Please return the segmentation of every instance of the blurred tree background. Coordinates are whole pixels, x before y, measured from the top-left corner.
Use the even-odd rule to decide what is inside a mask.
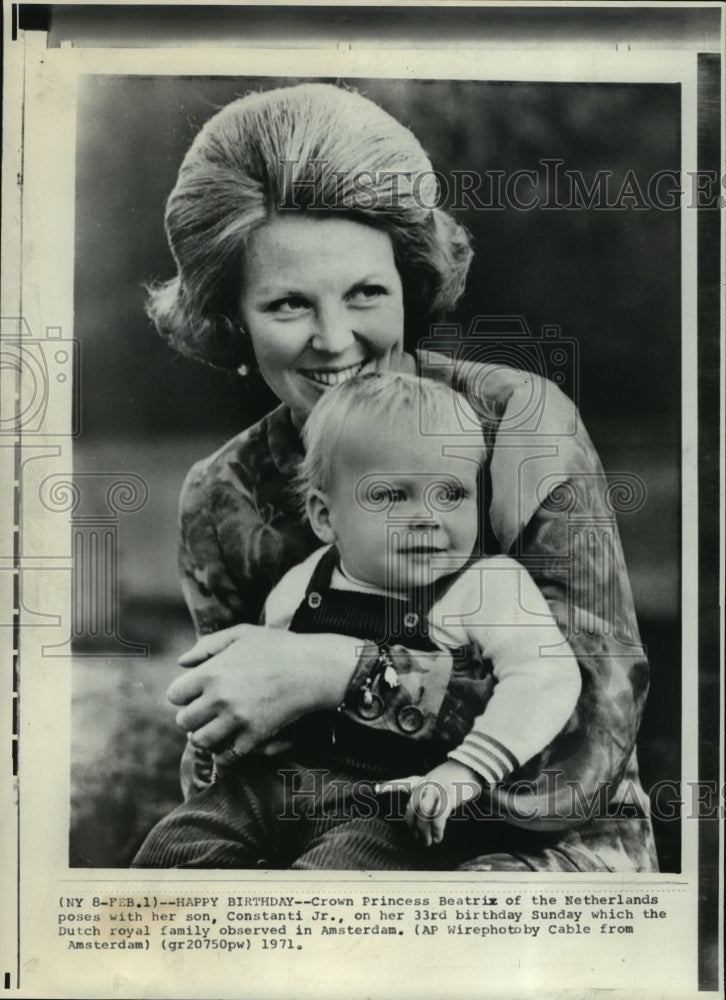
[[[77,123],[75,337],[81,341],[81,430],[73,455],[77,471],[136,472],[149,484],[149,503],[120,522],[121,632],[151,647],[148,659],[78,658],[74,673],[71,865],[125,867],[148,827],[178,800],[177,763],[182,743],[163,693],[176,672],[175,658],[193,639],[176,578],[176,501],[187,467],[259,417],[272,403],[264,390],[175,355],[154,332],[144,313],[144,283],[175,273],[163,232],[164,204],[185,151],[200,127],[216,110],[238,95],[298,81],[288,79],[94,76],[81,82]],[[679,214],[635,198],[623,198],[620,209],[463,208],[454,212],[472,234],[476,254],[464,299],[453,319],[467,328],[473,316],[522,316],[536,338],[544,325],[558,325],[569,356],[565,389],[574,397],[608,474],[636,472],[647,485],[646,503],[619,521],[652,676],[651,694],[639,744],[644,783],[680,777],[680,519],[681,331]],[[468,81],[346,80],[412,129],[445,179],[455,170],[508,177],[517,169],[537,172],[540,204],[546,200],[544,160],[561,160],[561,170],[579,171],[587,183],[606,171],[611,204],[629,176],[644,193],[658,171],[678,171],[680,162],[680,90],[665,84],[499,83]],[[658,833],[662,867],[679,870],[678,823],[660,823]]]

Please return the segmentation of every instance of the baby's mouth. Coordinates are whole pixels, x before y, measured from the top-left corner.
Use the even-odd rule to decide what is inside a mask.
[[[364,368],[367,363],[368,359],[365,359],[355,364],[341,369],[322,368],[320,369],[299,369],[300,373],[305,377],[316,384],[328,387],[332,387],[349,380],[359,373]]]
[[[446,550],[441,547],[436,547],[429,545],[412,545],[398,549],[399,553],[408,556],[431,556],[444,553]]]

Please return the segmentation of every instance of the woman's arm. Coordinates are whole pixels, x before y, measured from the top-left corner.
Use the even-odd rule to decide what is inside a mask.
[[[315,547],[312,539],[307,547],[298,525],[288,532],[274,515],[270,503],[255,496],[255,477],[269,483],[270,492],[280,492],[281,485],[259,459],[267,438],[264,423],[230,443],[209,459],[197,462],[188,474],[181,492],[179,513],[180,531],[179,564],[182,589],[198,636],[207,636],[242,623],[257,623],[266,595],[284,571]],[[235,672],[229,656],[218,663],[212,660],[202,676],[196,666],[178,680],[184,698],[194,672],[198,689],[203,678],[206,686],[214,681],[215,669],[219,674],[210,692],[229,725],[236,715],[244,716],[244,705],[248,705],[261,726],[265,714],[257,710],[252,693],[263,694],[258,684],[246,684],[243,665]],[[185,797],[207,786],[213,777],[213,760],[210,751],[188,742],[181,763],[181,782]],[[169,696],[178,704],[176,686],[172,685]],[[246,465],[257,471],[249,475]],[[192,700],[204,692],[200,688]]]
[[[492,525],[505,550],[528,568],[577,658],[582,676],[582,691],[575,710],[562,732],[516,776],[534,783],[524,814],[531,808],[530,826],[557,827],[588,820],[597,797],[604,803],[618,793],[624,778],[632,780],[634,794],[639,789],[633,752],[648,688],[648,663],[641,643],[616,518],[616,497],[575,406],[548,382],[541,389],[547,404],[535,434],[507,430],[505,415],[492,461]],[[516,524],[508,512],[517,511]]]
[[[607,506],[607,485],[602,471],[598,475],[572,473],[559,496],[577,497],[576,507],[563,510],[556,494],[536,510],[521,537],[518,558],[529,569],[579,662],[583,687],[577,706],[564,730],[517,776],[534,783],[535,792],[520,812],[533,814],[546,828],[586,820],[594,804],[607,802],[617,792],[624,778],[632,778],[637,793],[637,770],[632,756],[648,689],[648,663],[640,641],[626,568],[613,512]]]
[[[197,635],[207,635],[240,623],[257,623],[267,595],[282,574],[309,552],[297,537],[289,539],[260,508],[250,485],[242,476],[239,464],[230,459],[216,457],[216,461],[202,461],[191,468],[182,489],[179,508],[180,539],[178,561],[182,589]]]
[[[194,747],[204,751],[248,753],[292,722],[316,710],[339,709],[361,724],[388,729],[412,739],[425,739],[436,730],[437,706],[442,703],[451,666],[451,654],[416,654],[416,659],[404,648],[395,648],[389,652],[398,674],[398,686],[391,690],[379,675],[379,649],[374,644],[335,634],[300,635],[261,626],[239,625],[235,641],[206,662],[186,670],[168,689],[169,700],[181,707],[176,717],[177,724],[190,734]],[[372,698],[380,697],[382,709],[378,717],[370,719],[368,691]],[[415,707],[415,714],[402,713],[402,709]]]
[[[303,636],[261,626],[243,625],[235,642],[207,662],[185,671],[169,688],[169,697],[173,704],[184,706],[177,714],[177,725],[193,734],[193,743],[202,749],[217,750],[232,737],[235,752],[246,753],[297,719],[311,712],[340,705],[344,698],[349,677],[354,668],[356,641],[339,635]]]

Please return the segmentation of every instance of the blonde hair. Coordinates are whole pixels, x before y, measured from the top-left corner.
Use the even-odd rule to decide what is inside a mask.
[[[486,448],[482,431],[474,429],[480,426],[474,411],[464,396],[458,393],[448,384],[408,374],[389,372],[373,372],[356,376],[324,393],[313,409],[304,426],[302,434],[305,454],[297,472],[296,489],[303,508],[310,493],[316,489],[326,494],[330,491],[336,460],[349,441],[371,434],[372,428],[395,435],[417,433],[479,448],[479,460],[483,462],[486,456]]]
[[[312,83],[247,95],[227,105],[207,122],[195,138],[182,163],[176,184],[167,201],[165,220],[167,238],[177,266],[177,276],[148,290],[147,311],[162,335],[180,351],[219,367],[234,368],[252,361],[250,341],[240,329],[238,313],[245,241],[252,231],[280,212],[305,211],[317,216],[335,213],[388,233],[403,286],[406,330],[412,335],[452,309],[462,294],[472,254],[468,233],[427,194],[424,200],[422,190],[434,184],[430,160],[413,134],[376,104],[355,92],[331,85]]]

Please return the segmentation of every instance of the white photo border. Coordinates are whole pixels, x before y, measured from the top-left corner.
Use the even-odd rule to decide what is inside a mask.
[[[241,61],[248,76],[321,76],[310,68],[324,66],[326,76],[352,79],[371,76],[467,79],[476,57],[467,62],[457,50],[348,48],[322,52],[280,48],[239,51],[171,49],[154,51],[46,48],[41,38],[26,35],[9,71],[6,100],[18,99],[26,111],[20,121],[5,112],[18,161],[4,163],[3,248],[15,248],[17,266],[4,266],[2,296],[3,348],[23,346],[28,365],[39,364],[37,382],[18,381],[19,434],[2,439],[2,469],[13,477],[15,501],[2,515],[2,601],[13,613],[12,627],[2,629],[12,667],[13,701],[2,706],[5,732],[13,728],[17,770],[6,783],[15,806],[9,865],[3,872],[4,899],[15,901],[16,917],[13,940],[3,938],[7,989],[18,996],[61,989],[63,995],[123,996],[168,995],[158,980],[120,982],[98,963],[83,962],[70,977],[60,968],[60,945],[42,930],[43,914],[55,906],[57,897],[93,882],[93,893],[139,893],[158,886],[226,885],[229,878],[162,872],[141,879],[136,872],[95,871],[87,877],[67,866],[71,673],[69,660],[55,662],[50,693],[44,655],[49,627],[71,619],[71,581],[58,583],[43,622],[30,609],[44,607],[47,591],[36,571],[49,563],[67,567],[71,541],[36,499],[46,478],[70,467],[77,401],[67,390],[73,381],[57,379],[77,363],[72,296],[75,171],[74,117],[78,79],[87,74],[176,75],[185,64],[190,75],[238,76]],[[682,472],[683,776],[723,784],[723,760],[709,748],[723,739],[723,689],[697,691],[689,664],[709,662],[716,675],[723,646],[715,638],[720,588],[713,556],[718,529],[712,497],[721,484],[714,457],[722,391],[723,277],[723,235],[715,221],[719,212],[682,210],[682,377],[683,381]],[[527,52],[525,64],[511,51],[487,51],[487,79],[679,83],[682,89],[682,173],[724,169],[714,129],[724,130],[719,55],[654,50],[588,51],[587,58],[572,52]],[[723,991],[722,922],[723,888],[714,893],[711,878],[723,870],[722,818],[715,824],[682,822],[682,878],[661,878],[662,886],[689,884],[680,933],[692,996]],[[36,392],[44,377],[56,379],[55,390],[37,411]],[[186,996],[204,996],[205,977],[191,971]],[[355,872],[335,882],[375,883],[382,880]],[[566,994],[567,976],[544,985]],[[18,173],[24,183],[8,192],[7,178]],[[315,986],[305,965],[304,996]],[[659,995],[663,984],[653,983],[641,995]],[[283,882],[273,874],[260,880],[260,887]],[[445,882],[465,881],[465,873],[452,873]],[[713,367],[717,357],[721,381],[714,386]],[[29,430],[28,414],[39,414],[39,422]],[[634,884],[653,882],[650,876],[627,879]],[[714,288],[714,258],[720,268]],[[492,883],[507,881],[493,874]]]

